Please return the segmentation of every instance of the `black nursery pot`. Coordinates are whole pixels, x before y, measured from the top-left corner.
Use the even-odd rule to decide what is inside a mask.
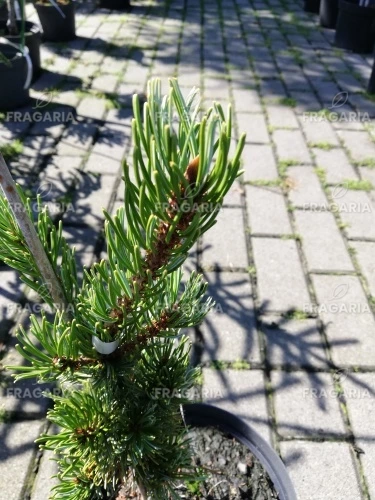
[[[24,88],[27,78],[28,72],[28,68],[25,56],[16,48],[4,43],[5,44],[0,43],[0,51],[10,62],[9,66],[0,60],[0,111],[14,110],[27,104],[29,100],[29,90]]]
[[[339,13],[336,27],[335,44],[337,47],[349,50],[358,53],[371,53],[373,49],[375,41],[375,8],[365,7],[360,7],[355,0],[339,0]]]
[[[112,10],[128,11],[131,9],[130,0],[100,0],[99,5],[102,8],[104,8]]]
[[[70,41],[76,38],[75,25],[75,9],[74,4],[71,0],[68,4],[57,4],[65,16],[65,19],[58,10],[54,6],[37,3],[35,5],[43,30],[43,41],[60,42]]]
[[[8,13],[7,6],[6,2],[0,2],[0,29],[5,29],[7,23],[8,17]]]
[[[284,465],[281,460],[272,448],[268,445],[264,439],[260,436],[247,424],[241,419],[226,411],[207,404],[194,403],[185,405],[183,408],[185,420],[188,425],[195,427],[216,427],[221,431],[229,434],[248,448],[256,456],[270,476],[275,488],[279,494],[279,500],[298,500],[294,488]]]
[[[339,0],[321,0],[320,7],[320,26],[331,29],[335,29],[336,27],[338,15],[338,8]]]
[[[25,44],[28,48],[33,67],[33,75],[32,80],[34,81],[39,75],[41,71],[41,65],[40,48],[42,37],[39,27],[35,24],[31,22],[25,21]],[[4,36],[11,42],[20,45],[21,41],[20,35],[14,36],[7,34]],[[21,27],[21,21],[17,21],[18,29],[20,33]]]
[[[314,14],[319,14],[320,4],[321,0],[304,0],[304,11],[307,12],[316,13]]]

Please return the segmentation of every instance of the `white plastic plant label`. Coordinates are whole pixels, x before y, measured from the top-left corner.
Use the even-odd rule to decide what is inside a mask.
[[[110,342],[104,342],[94,335],[92,335],[92,342],[93,346],[96,350],[98,352],[101,354],[105,354],[106,355],[110,354],[116,350],[119,344],[119,340],[117,340]]]

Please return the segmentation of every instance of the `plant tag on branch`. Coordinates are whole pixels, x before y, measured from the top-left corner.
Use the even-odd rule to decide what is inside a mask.
[[[118,346],[120,341],[116,340],[111,342],[104,342],[94,335],[92,335],[92,343],[97,352],[107,355],[112,353],[116,350]]]

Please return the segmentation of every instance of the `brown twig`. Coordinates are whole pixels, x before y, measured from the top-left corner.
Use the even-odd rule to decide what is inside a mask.
[[[137,484],[141,494],[142,500],[147,500],[147,492],[145,487],[141,482],[137,481]]]

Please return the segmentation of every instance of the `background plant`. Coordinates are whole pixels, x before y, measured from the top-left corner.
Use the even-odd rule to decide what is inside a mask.
[[[85,272],[82,285],[78,279],[74,254],[62,235],[62,224],[54,225],[38,198],[38,219],[34,221],[29,201],[13,181],[1,157],[0,180],[4,194],[0,199],[0,258],[19,272],[22,280],[56,311],[52,320],[45,314],[39,319],[32,315],[30,331],[18,331],[18,350],[29,362],[28,366],[9,367],[18,372],[17,379],[37,378],[39,382],[59,382],[62,392],[61,396],[53,396],[54,406],[47,418],[62,429],[58,434],[41,436],[39,444],[58,453],[60,483],[55,489],[54,498],[74,500],[112,498],[123,484],[137,483],[144,498],[149,494],[154,499],[176,497],[173,486],[177,480],[194,478],[187,432],[181,413],[181,406],[197,377],[197,370],[189,364],[189,341],[180,330],[200,323],[212,305],[212,300],[204,298],[206,285],[198,274],[192,273],[183,286],[181,266],[198,238],[214,224],[224,197],[239,174],[240,157],[244,144],[244,136],[240,139],[233,158],[229,159],[232,125],[231,108],[226,117],[220,104],[214,104],[200,120],[200,106],[195,89],[184,99],[176,80],[171,80],[169,94],[162,97],[160,80],[151,80],[148,85],[148,99],[141,111],[138,95],[133,100],[132,138],[133,142],[132,175],[128,164],[124,162],[125,202],[113,217],[105,212],[105,233],[108,257]]]

